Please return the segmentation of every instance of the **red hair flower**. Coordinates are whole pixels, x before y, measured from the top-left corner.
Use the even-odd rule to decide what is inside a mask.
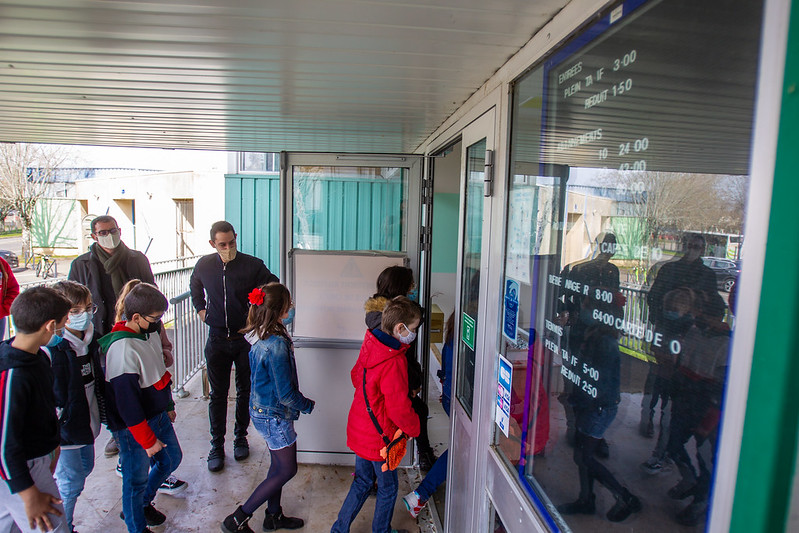
[[[263,303],[265,295],[264,291],[261,288],[257,287],[249,293],[248,297],[250,304],[255,305],[260,305]]]

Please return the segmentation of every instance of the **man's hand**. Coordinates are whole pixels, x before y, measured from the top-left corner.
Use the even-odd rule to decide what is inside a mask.
[[[205,322],[206,316],[206,310],[204,309],[197,312],[202,322]]]
[[[174,423],[176,419],[176,411],[174,410],[170,411],[168,411],[167,414],[171,422]]]
[[[34,530],[38,528],[44,532],[54,529],[48,513],[58,516],[62,516],[62,512],[53,505],[58,504],[62,504],[61,500],[50,494],[41,492],[35,485],[18,493],[23,500],[25,506],[25,510],[29,521],[29,527]]]
[[[167,446],[164,443],[157,439],[155,444],[149,448],[146,449],[146,454],[147,452],[148,457],[152,457],[164,448]]]

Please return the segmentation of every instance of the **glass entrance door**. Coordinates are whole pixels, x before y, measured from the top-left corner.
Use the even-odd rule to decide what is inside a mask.
[[[462,136],[463,153],[461,164],[461,213],[457,300],[455,308],[456,326],[453,385],[451,448],[449,454],[448,482],[445,529],[449,531],[471,531],[484,501],[481,489],[476,481],[479,468],[478,438],[482,421],[481,404],[478,397],[484,378],[483,373],[474,369],[483,367],[484,359],[491,350],[485,350],[486,328],[485,294],[488,275],[488,253],[491,231],[491,197],[486,195],[487,163],[491,163],[489,151],[494,148],[494,111],[490,110],[464,129]]]

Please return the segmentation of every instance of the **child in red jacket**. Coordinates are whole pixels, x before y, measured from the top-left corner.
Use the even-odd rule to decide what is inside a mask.
[[[373,482],[377,479],[378,489],[372,528],[372,532],[387,533],[392,531],[390,525],[398,490],[397,470],[383,469],[384,461],[379,451],[386,446],[367,409],[365,397],[384,434],[392,438],[398,429],[410,437],[419,436],[419,418],[413,410],[408,394],[406,350],[415,337],[421,314],[418,306],[402,295],[390,300],[383,311],[381,327],[367,331],[360,352],[358,360],[351,372],[352,381],[356,390],[349,414],[347,428],[347,446],[356,453],[355,478],[330,533],[346,533],[369,495]]]

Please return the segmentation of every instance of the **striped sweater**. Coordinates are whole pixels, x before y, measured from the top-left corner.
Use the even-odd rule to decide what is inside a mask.
[[[53,388],[54,377],[47,355],[41,350],[34,354],[11,347],[12,340],[0,342],[0,476],[7,483],[11,493],[16,493],[35,485],[26,462],[50,454],[58,447],[60,439]]]
[[[106,355],[106,394],[108,426],[111,431],[119,431],[127,428],[139,444],[145,449],[154,445],[157,439],[146,421],[163,412],[174,409],[170,390],[171,374],[165,369],[161,339],[158,333],[147,334],[137,333],[126,327],[122,321],[113,326],[112,332],[98,340],[101,348]]]

